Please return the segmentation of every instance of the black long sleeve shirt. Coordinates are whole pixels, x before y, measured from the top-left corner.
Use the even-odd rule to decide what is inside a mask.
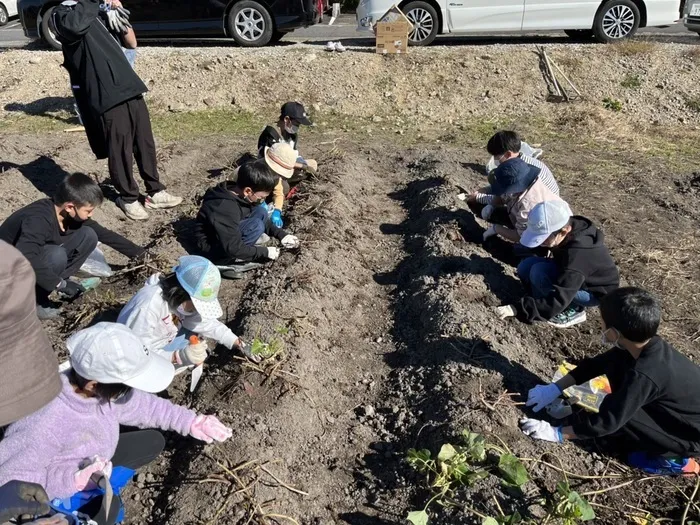
[[[42,256],[42,248],[46,245],[60,245],[65,242],[65,238],[82,227],[92,228],[96,233],[99,241],[109,246],[130,258],[142,255],[144,249],[116,233],[102,226],[92,219],[85,221],[65,220],[63,224],[65,231],[60,228],[53,201],[47,198],[35,202],[13,213],[0,226],[0,239],[14,246],[29,260],[36,274],[36,282],[39,287],[48,291],[54,290],[61,280],[47,265]]]
[[[234,182],[228,181],[210,189],[205,193],[201,207],[197,217],[197,225],[195,235],[199,253],[216,263],[225,263],[232,260],[237,260],[246,262],[266,260],[268,256],[268,248],[263,246],[250,246],[243,243],[240,227],[241,221],[249,217],[255,205],[240,197],[232,191],[236,186]],[[286,231],[273,225],[270,221],[266,221],[266,234],[280,240],[289,234]]]
[[[586,438],[609,435],[619,430],[640,410],[644,410],[665,432],[679,441],[689,443],[689,449],[700,450],[700,367],[691,361],[660,337],[656,336],[642,350],[640,357],[636,360],[626,349],[614,348],[597,356],[582,360],[571,373],[577,385],[604,374],[608,377],[612,392],[606,396],[597,414],[587,414],[571,426],[577,437]]]

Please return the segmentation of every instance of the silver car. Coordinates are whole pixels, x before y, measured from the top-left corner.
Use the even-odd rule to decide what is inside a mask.
[[[700,34],[700,0],[686,0],[683,12],[683,16],[684,24],[689,30]]]
[[[0,26],[6,25],[11,17],[14,17],[18,15],[17,4],[17,0],[0,0]]]

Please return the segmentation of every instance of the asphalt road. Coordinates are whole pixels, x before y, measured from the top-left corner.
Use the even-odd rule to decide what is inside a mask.
[[[332,26],[327,25],[330,18],[326,17],[324,23],[304,29],[297,30],[285,37],[282,41],[303,42],[341,41],[347,45],[356,45],[373,46],[374,42],[371,33],[357,31],[354,14],[340,16]],[[456,36],[439,37],[435,45],[462,45],[488,43],[556,42],[563,41],[567,38],[562,32],[540,32],[524,35],[502,34],[478,34],[467,36]],[[660,41],[690,44],[700,43],[699,35],[690,32],[681,24],[675,24],[666,28],[646,28],[639,31],[638,35]],[[21,48],[30,45],[31,41],[24,36],[22,28],[18,20],[12,20],[7,26],[0,28],[0,48]],[[195,42],[191,40],[149,40],[139,40],[140,45],[232,45],[229,39],[213,39]]]

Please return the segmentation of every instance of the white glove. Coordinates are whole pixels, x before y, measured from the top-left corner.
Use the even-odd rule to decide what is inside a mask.
[[[510,305],[500,306],[495,309],[496,315],[502,320],[507,318],[516,316],[516,312],[514,308]]]
[[[494,236],[497,235],[495,227],[495,225],[491,225],[483,234],[483,241],[486,242],[489,238]]]
[[[520,419],[521,428],[524,434],[535,439],[560,443],[564,442],[560,427],[554,427],[545,421],[527,418]]]
[[[280,254],[280,249],[276,247],[268,247],[267,250],[267,257],[272,260],[277,260]]]
[[[208,355],[207,353],[208,345],[204,340],[196,344],[190,344],[182,350],[178,350],[175,354],[176,362],[178,365],[185,366],[199,365],[205,361]]]
[[[127,17],[123,17],[119,11],[115,9],[109,9],[106,13],[109,26],[112,31],[119,34],[123,34],[127,33],[131,25]]]
[[[482,209],[481,214],[482,219],[487,220],[490,218],[495,209],[495,207],[494,206],[489,204],[490,205],[487,205]]]
[[[529,390],[526,406],[534,406],[533,411],[536,413],[549,405],[558,398],[563,393],[555,383],[551,383],[546,385],[539,385]]]
[[[296,236],[292,235],[286,235],[283,239],[282,237],[281,243],[284,248],[291,249],[298,248],[300,244],[299,240]]]

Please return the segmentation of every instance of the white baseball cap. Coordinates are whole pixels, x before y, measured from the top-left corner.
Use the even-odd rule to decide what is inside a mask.
[[[126,326],[116,323],[103,322],[77,332],[65,342],[70,355],[71,366],[77,374],[87,380],[91,380],[106,384],[116,384],[121,383],[139,390],[151,393],[161,392],[169,386],[174,376],[174,366],[167,358],[150,352],[139,338]]]
[[[217,319],[223,316],[223,312],[217,297],[221,283],[221,276],[219,270],[206,258],[199,256],[188,255],[180,257],[178,266],[173,269],[180,284],[189,295],[194,307],[203,319]]]
[[[296,151],[286,142],[278,142],[269,147],[265,147],[264,152],[266,163],[275,173],[286,179],[291,178],[294,173],[294,168],[298,156]]]
[[[520,242],[524,247],[533,248],[540,246],[550,235],[566,226],[573,214],[568,204],[564,200],[556,200],[546,201],[538,204],[529,212],[526,229],[521,236]]]

